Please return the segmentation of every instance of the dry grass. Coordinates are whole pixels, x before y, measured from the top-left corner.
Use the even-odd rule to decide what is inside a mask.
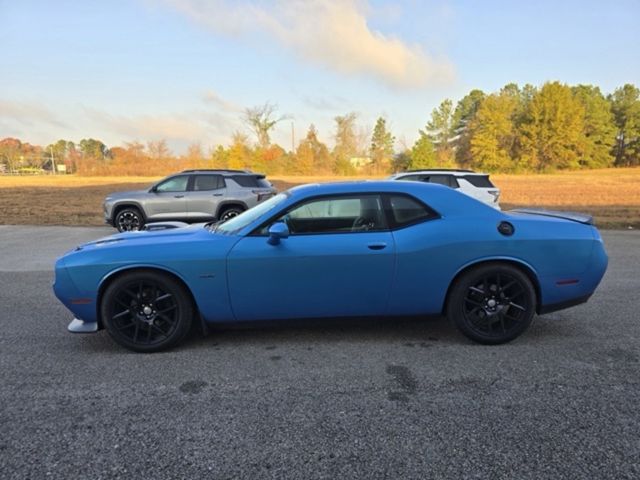
[[[632,205],[640,207],[640,168],[611,169],[539,175],[493,175],[492,180],[503,190],[502,200],[507,203],[558,206],[589,206]]]
[[[505,209],[521,206],[531,206],[588,212],[595,215],[598,225],[605,228],[640,228],[640,169],[608,169],[600,170],[539,175],[492,175],[493,182],[502,190],[502,204]],[[101,177],[45,176],[18,177],[0,176],[0,224],[103,225],[101,205],[106,194],[114,191],[146,188],[160,177]],[[279,190],[304,183],[353,180],[361,177],[269,177]]]

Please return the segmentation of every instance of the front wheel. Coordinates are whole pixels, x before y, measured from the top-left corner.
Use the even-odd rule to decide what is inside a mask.
[[[140,211],[134,207],[125,207],[117,213],[114,224],[119,232],[134,231],[141,230],[144,225],[144,218]]]
[[[447,315],[465,336],[477,342],[485,344],[499,344],[508,342],[519,336],[530,326],[535,312],[536,300],[536,293],[531,281],[522,271],[510,265],[502,264],[487,264],[472,269],[462,275],[453,286],[447,305]]]
[[[151,271],[140,271],[124,274],[108,286],[104,294],[100,305],[102,322],[110,335],[117,343],[131,350],[139,352],[154,352],[168,349],[176,345],[185,338],[191,326],[193,315],[193,306],[188,292],[178,281],[167,275]]]

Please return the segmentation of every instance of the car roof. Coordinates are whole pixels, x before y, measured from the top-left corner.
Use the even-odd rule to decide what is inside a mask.
[[[407,193],[419,196],[425,192],[457,192],[447,187],[438,184],[415,182],[397,182],[386,180],[364,180],[360,181],[353,181],[307,184],[293,187],[289,190],[294,197],[307,197],[338,194],[361,193]]]
[[[458,169],[438,168],[430,168],[426,169],[416,169],[408,170],[404,172],[399,172],[402,173],[425,172],[456,172],[475,173],[477,173],[472,170],[466,169]]]
[[[423,169],[421,170],[411,170],[397,173],[393,174],[394,179],[396,177],[407,175],[424,173],[431,174],[445,174],[461,176],[473,175],[478,176],[488,176],[489,174],[481,172],[476,172],[471,170],[459,169]]]
[[[193,173],[212,174],[235,175],[262,175],[248,170],[244,170],[222,169],[188,169],[183,171],[179,173]]]

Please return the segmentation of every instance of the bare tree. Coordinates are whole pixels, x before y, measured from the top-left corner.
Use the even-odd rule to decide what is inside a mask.
[[[288,118],[285,114],[276,118],[277,105],[268,103],[263,105],[245,109],[242,119],[256,136],[258,141],[258,145],[263,148],[267,148],[270,144],[270,132],[275,126],[279,122]]]
[[[165,138],[157,141],[149,141],[147,144],[147,150],[151,158],[159,160],[168,158],[172,155],[171,151],[168,147]]]

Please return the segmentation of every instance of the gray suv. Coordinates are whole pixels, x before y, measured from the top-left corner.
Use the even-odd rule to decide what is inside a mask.
[[[225,221],[254,206],[275,194],[277,190],[266,180],[264,175],[242,170],[186,170],[162,180],[147,190],[120,192],[113,193],[106,197],[104,203],[104,213],[105,223],[112,225],[120,231],[136,231],[142,229],[146,223],[162,221],[201,222],[220,220]]]

